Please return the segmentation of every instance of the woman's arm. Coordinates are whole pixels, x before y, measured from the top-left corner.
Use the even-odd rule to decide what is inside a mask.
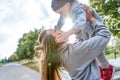
[[[106,46],[109,41],[111,36],[110,32],[105,25],[101,22],[100,22],[93,17],[92,13],[87,5],[86,7],[85,5],[85,9],[87,14],[87,18],[90,22],[91,20],[91,23],[96,32],[95,36],[94,37],[82,42],[77,42],[77,43],[73,45],[72,51],[71,55],[73,53],[78,55],[80,54],[89,55],[93,55],[89,57],[90,58],[91,57],[93,59],[101,53],[102,50],[103,52],[103,50]],[[86,59],[88,59],[88,58],[87,56]]]
[[[93,59],[98,56],[101,52],[102,51],[103,51],[109,41],[111,36],[110,32],[105,25],[98,21],[94,19],[93,18],[92,24],[95,29],[96,33],[94,37],[82,42],[78,42],[72,46],[72,51],[71,49],[72,53],[70,54],[74,54],[73,53],[77,55],[82,55],[80,54],[89,55],[91,56],[87,57],[89,56],[84,56],[84,59],[89,61],[89,59]]]

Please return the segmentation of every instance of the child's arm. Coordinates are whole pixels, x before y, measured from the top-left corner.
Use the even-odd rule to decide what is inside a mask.
[[[56,27],[55,25],[55,29],[56,29],[60,30],[64,24],[65,22],[65,18],[67,17],[60,15],[60,17],[58,21]]]
[[[63,34],[59,35],[56,39],[56,41],[60,42],[60,43],[64,41],[67,41],[69,36],[73,34],[75,34],[81,31],[81,30],[83,30],[86,25],[86,21],[88,20],[86,19],[86,13],[83,7],[83,5],[81,4],[80,5],[73,8],[73,10],[72,10],[72,18],[74,18],[75,21],[74,21],[74,24],[73,26],[72,29],[66,32],[65,32]],[[74,17],[73,17],[74,16]],[[68,27],[69,27],[69,26]]]

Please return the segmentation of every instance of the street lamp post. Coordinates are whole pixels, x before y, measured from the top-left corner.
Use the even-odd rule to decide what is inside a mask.
[[[116,42],[114,38],[112,38],[111,42],[112,40],[112,50],[114,54],[116,60],[117,56],[116,58],[115,46]]]

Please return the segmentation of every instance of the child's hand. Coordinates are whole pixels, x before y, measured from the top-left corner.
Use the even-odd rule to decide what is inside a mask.
[[[70,35],[75,34],[81,31],[78,29],[79,30],[75,29],[72,29],[66,32],[63,32],[59,33],[55,40],[57,43],[62,43],[67,42]]]
[[[89,21],[94,21],[95,19],[92,12],[92,8],[84,4],[85,5],[83,5],[86,12],[87,18]]]
[[[63,32],[57,36],[55,40],[57,43],[63,43],[68,41],[69,34],[67,32]]]

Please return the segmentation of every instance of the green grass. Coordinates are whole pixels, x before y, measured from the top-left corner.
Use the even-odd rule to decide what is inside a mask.
[[[38,63],[36,62],[30,62],[22,64],[23,65],[24,65],[38,72],[39,72]]]
[[[2,65],[2,63],[0,63],[0,68]]]
[[[115,59],[115,56],[114,53],[113,53],[106,55],[106,57],[108,60],[113,59]],[[120,53],[115,55],[117,56],[116,57],[118,58],[119,57],[120,59]]]

